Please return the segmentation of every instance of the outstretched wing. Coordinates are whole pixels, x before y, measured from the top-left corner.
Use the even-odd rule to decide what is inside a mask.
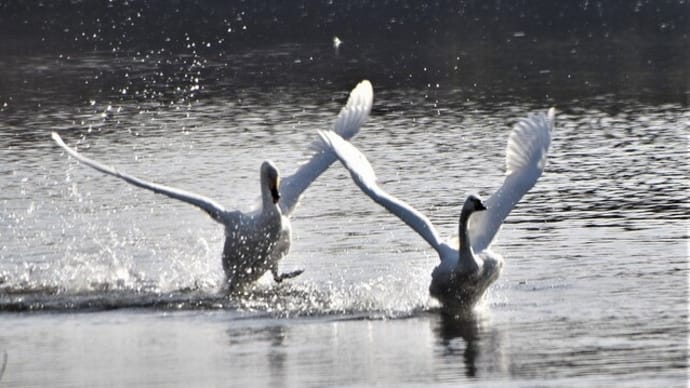
[[[475,252],[481,252],[489,246],[505,219],[518,201],[534,186],[544,169],[551,140],[551,134],[554,124],[555,109],[551,108],[547,113],[530,114],[527,118],[521,119],[514,127],[509,137],[506,152],[506,176],[503,184],[485,203],[488,210],[474,213],[470,218],[469,235],[471,244]]]
[[[290,215],[297,205],[300,197],[304,190],[333,163],[336,159],[332,152],[327,152],[318,146],[313,148],[317,151],[308,162],[304,164],[293,174],[281,179],[280,190],[281,198],[279,204],[284,215]],[[370,81],[364,80],[359,83],[351,92],[347,102],[338,115],[334,124],[334,131],[344,138],[349,139],[356,135],[361,127],[367,119],[371,110],[373,101],[373,90]]]
[[[399,218],[419,234],[435,249],[440,253],[441,242],[433,225],[429,219],[408,204],[387,193],[378,186],[374,170],[364,155],[350,143],[331,131],[319,131],[319,134],[325,143],[337,156],[340,161],[349,171],[354,181],[365,194]]]
[[[215,220],[222,223],[225,210],[219,205],[213,201],[205,197],[182,190],[154,183],[148,182],[130,175],[120,172],[109,166],[105,165],[81,155],[75,150],[66,145],[61,138],[56,132],[52,132],[51,136],[54,141],[78,161],[99,171],[119,178],[135,186],[147,189],[159,194],[165,195],[171,198],[177,199],[195,206],[199,207],[211,216]]]

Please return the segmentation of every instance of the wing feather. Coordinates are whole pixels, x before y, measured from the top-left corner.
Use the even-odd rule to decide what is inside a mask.
[[[103,173],[117,177],[135,186],[150,190],[156,193],[191,204],[200,208],[210,215],[213,219],[219,222],[223,222],[223,215],[226,213],[222,206],[207,198],[190,192],[146,181],[119,171],[113,168],[86,157],[80,154],[75,150],[66,145],[61,138],[56,132],[51,132],[52,139],[70,155],[82,163]]]
[[[290,215],[297,205],[301,195],[313,181],[317,178],[336,160],[336,156],[324,149],[319,142],[310,148],[316,151],[309,161],[301,166],[294,174],[281,179],[280,191],[281,195],[280,205],[283,214]],[[373,102],[373,89],[370,81],[364,80],[359,83],[351,92],[346,104],[341,110],[334,123],[334,131],[344,138],[349,139],[356,135],[370,114]]]
[[[534,186],[544,169],[551,140],[554,123],[555,110],[552,108],[546,113],[531,114],[526,118],[521,119],[513,128],[509,137],[506,152],[506,176],[502,185],[485,203],[487,210],[473,214],[470,220],[469,233],[471,244],[475,252],[480,252],[486,249],[491,243],[505,219],[518,201]]]
[[[331,131],[318,131],[324,142],[337,156],[340,161],[350,173],[352,178],[359,188],[373,200],[398,217],[419,234],[440,254],[441,241],[436,230],[429,219],[410,205],[387,193],[377,185],[375,173],[371,165],[362,153],[350,143]]]

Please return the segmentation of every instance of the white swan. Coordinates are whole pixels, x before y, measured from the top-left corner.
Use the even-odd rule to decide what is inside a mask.
[[[190,192],[146,181],[124,173],[83,156],[65,144],[57,133],[50,134],[55,142],[77,160],[103,173],[115,176],[133,185],[197,206],[207,213],[216,221],[224,225],[226,238],[222,258],[222,263],[226,278],[226,286],[229,291],[237,291],[257,280],[268,271],[272,273],[274,280],[278,282],[301,274],[302,270],[285,273],[278,273],[278,262],[288,253],[291,242],[291,229],[288,217],[292,214],[304,190],[337,159],[332,153],[321,150],[317,152],[293,174],[282,179],[276,166],[270,161],[264,161],[260,168],[261,207],[249,213],[227,210],[213,200]],[[370,81],[361,81],[351,92],[348,101],[335,120],[334,131],[345,138],[350,138],[357,134],[360,128],[367,119],[371,109],[373,100],[373,91]]]
[[[503,259],[488,249],[499,228],[514,206],[535,183],[543,172],[553,129],[555,112],[552,107],[547,113],[532,114],[515,125],[509,137],[506,153],[506,176],[502,186],[484,203],[475,195],[469,195],[465,201],[460,214],[458,242],[443,242],[432,224],[425,216],[403,201],[387,193],[378,186],[373,168],[363,154],[350,143],[331,131],[319,131],[326,146],[336,153],[340,161],[349,171],[354,181],[365,194],[399,218],[418,233],[438,252],[441,262],[433,271],[429,290],[431,295],[439,300],[445,308],[460,309],[472,306],[481,298],[488,286],[498,278],[503,264]]]

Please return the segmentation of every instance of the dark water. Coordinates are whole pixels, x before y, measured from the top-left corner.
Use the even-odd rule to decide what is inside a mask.
[[[585,3],[576,5],[432,4],[394,2],[386,5],[254,4],[107,2],[85,1],[40,5],[0,2],[0,221],[0,372],[1,386],[164,386],[485,385],[686,386],[688,351],[688,214],[690,210],[687,2]],[[83,153],[141,177],[204,194],[229,207],[249,208],[258,196],[258,165],[269,157],[288,175],[307,157],[317,129],[328,128],[356,81],[370,78],[376,91],[373,114],[354,142],[369,156],[384,187],[427,214],[445,236],[453,235],[463,197],[470,192],[489,195],[501,182],[505,144],[510,125],[529,112],[557,106],[557,124],[546,173],[509,217],[493,248],[506,259],[504,272],[473,316],[457,320],[440,315],[426,290],[437,258],[418,236],[362,195],[337,163],[311,186],[293,218],[294,245],[282,268],[306,270],[298,279],[278,286],[266,277],[243,298],[220,295],[223,229],[195,209],[125,185],[75,163],[53,144],[48,134],[54,129]],[[331,41],[335,34],[345,42],[336,53]]]

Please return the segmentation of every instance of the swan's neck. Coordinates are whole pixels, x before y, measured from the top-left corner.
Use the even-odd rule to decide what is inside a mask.
[[[262,208],[262,213],[267,214],[272,211],[279,210],[277,203],[274,203],[273,196],[271,192],[269,178],[262,175],[261,180],[261,186]]]
[[[463,208],[460,215],[459,228],[459,246],[460,255],[468,254],[473,255],[473,251],[471,245],[469,236],[468,231],[469,220],[471,215],[474,211],[471,207],[466,204]]]
[[[262,206],[264,210],[267,210],[274,206],[273,201],[273,200],[269,187],[268,182],[264,182],[262,178],[261,186]]]

